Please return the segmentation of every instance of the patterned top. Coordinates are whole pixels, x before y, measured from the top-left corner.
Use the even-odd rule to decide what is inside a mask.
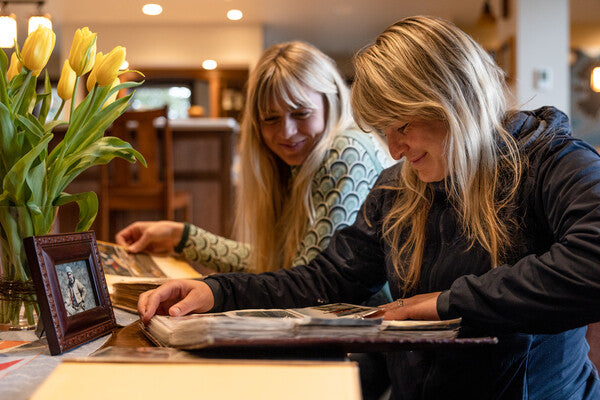
[[[306,264],[328,245],[333,232],[352,224],[362,204],[381,171],[393,163],[384,145],[371,134],[356,130],[347,130],[337,134],[329,151],[322,165],[315,175],[312,182],[312,200],[315,211],[314,223],[307,228],[304,238],[300,244],[292,264],[297,265]],[[179,244],[175,249],[187,259],[220,272],[249,271],[248,265],[250,245],[215,235],[196,226],[186,224],[186,228]]]

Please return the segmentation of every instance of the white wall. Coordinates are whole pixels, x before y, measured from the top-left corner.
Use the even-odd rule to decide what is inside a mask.
[[[516,95],[521,108],[532,109],[545,105],[553,105],[567,113],[570,111],[569,48],[569,0],[516,0]],[[549,71],[551,76],[551,85],[547,89],[536,87],[535,82],[536,72],[541,70]]]
[[[163,67],[180,68],[199,68],[204,59],[214,59],[223,67],[252,67],[258,59],[263,49],[263,30],[261,26],[231,26],[195,24],[161,25],[159,29],[151,25],[101,24],[97,24],[89,27],[93,32],[98,32],[98,50],[105,54],[115,46],[120,45],[125,46],[127,50],[127,59],[132,69],[148,67],[157,68]],[[61,44],[60,48],[62,60],[67,57],[75,30],[81,26],[62,26]]]

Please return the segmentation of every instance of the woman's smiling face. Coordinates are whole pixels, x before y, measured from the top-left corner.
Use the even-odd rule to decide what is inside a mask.
[[[407,121],[399,121],[386,128],[383,130],[387,137],[390,153],[394,159],[399,160],[404,157],[409,164],[416,172],[420,180],[424,182],[434,182],[443,180],[447,175],[447,170],[445,148],[445,141],[448,133],[446,125],[441,121],[415,118]]]
[[[325,111],[323,95],[315,91],[305,88],[306,97],[313,103],[315,107],[301,107],[294,109],[283,109],[279,104],[271,103],[271,111],[262,118],[260,122],[261,135],[267,147],[287,164],[291,166],[301,165],[306,159],[320,139],[325,129]]]

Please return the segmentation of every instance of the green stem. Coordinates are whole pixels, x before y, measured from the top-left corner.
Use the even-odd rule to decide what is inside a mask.
[[[26,91],[29,84],[29,82],[33,73],[31,70],[27,70],[27,74],[25,80],[20,89],[15,101],[13,110],[11,111],[15,114],[18,113],[25,96]]]
[[[63,109],[65,104],[65,100],[61,100],[61,103],[58,110],[57,111],[53,119],[53,121],[56,121],[62,112]],[[71,100],[73,103],[73,98]]]
[[[69,117],[69,123],[71,123],[73,114],[74,112],[75,106],[76,100],[75,102],[77,90],[80,78],[80,76],[77,76],[75,82],[73,90],[73,95],[71,99],[71,103]]]

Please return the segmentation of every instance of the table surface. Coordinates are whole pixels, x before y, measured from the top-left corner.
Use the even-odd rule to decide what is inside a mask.
[[[41,384],[63,359],[79,357],[84,357],[95,351],[109,339],[110,335],[106,335],[102,337],[77,347],[57,356],[51,356],[45,338],[39,340],[33,331],[5,331],[0,333],[0,399],[21,400],[29,399],[37,388]],[[115,317],[119,325],[129,325],[139,318],[137,314],[115,309]],[[25,342],[20,347],[12,347],[18,344],[13,342]]]
[[[204,358],[227,358],[324,359],[344,359],[347,352],[372,351],[385,351],[415,349],[431,349],[439,347],[465,347],[497,344],[497,338],[457,338],[454,333],[447,331],[430,331],[416,332],[394,332],[371,335],[362,334],[342,335],[321,335],[313,333],[295,338],[256,340],[223,339],[216,341],[207,348],[195,351],[189,356]],[[137,315],[115,308],[116,323],[123,327],[115,332],[82,345],[57,356],[51,356],[45,338],[38,340],[33,331],[0,332],[0,399],[23,400],[29,399],[38,387],[64,359],[85,358],[100,348],[148,347],[152,343],[143,335],[140,329]]]

